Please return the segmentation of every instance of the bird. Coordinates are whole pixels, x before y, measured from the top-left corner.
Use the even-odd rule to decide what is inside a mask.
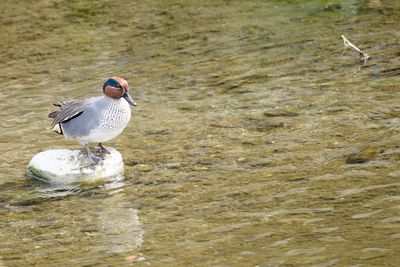
[[[91,143],[98,143],[98,147],[93,149],[86,145],[86,149],[90,162],[96,164],[100,161],[105,159],[105,155],[110,153],[102,144],[116,137],[126,128],[131,117],[131,111],[130,106],[137,106],[136,102],[130,97],[128,83],[123,77],[115,76],[107,79],[103,86],[103,96],[92,97],[84,100],[69,100],[52,104],[58,108],[58,110],[50,113],[48,117],[53,119],[51,130],[65,136],[68,139],[77,140],[82,146]]]

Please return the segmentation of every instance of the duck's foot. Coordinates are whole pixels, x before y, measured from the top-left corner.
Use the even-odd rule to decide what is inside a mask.
[[[100,142],[98,147],[91,148],[93,147],[89,147],[91,153],[101,157],[104,159],[104,158],[107,154],[111,154],[110,153]]]
[[[98,148],[103,155],[106,154],[110,154],[110,151],[105,148],[102,144],[103,143],[99,143]]]
[[[97,164],[105,159],[106,154],[107,154],[111,153],[103,147],[104,148],[96,147],[94,148],[90,147],[86,147],[86,153],[89,160],[92,165],[97,165]]]
[[[89,160],[92,165],[96,165],[100,162],[104,160],[104,157],[96,155],[92,153],[91,152],[88,156]]]

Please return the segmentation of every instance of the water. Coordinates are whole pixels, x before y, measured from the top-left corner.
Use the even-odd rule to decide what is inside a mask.
[[[399,25],[400,6],[398,1],[211,1],[84,1],[50,1],[33,2],[1,2],[0,61],[1,91],[0,194],[0,266],[90,266],[170,266],[398,266],[400,262],[400,188],[398,162],[400,158]],[[118,138],[107,144],[120,150],[126,164],[125,179],[106,184],[61,188],[48,187],[27,181],[25,177],[26,166],[33,155],[48,148],[65,147],[75,148],[76,144],[46,130],[50,123],[47,114],[52,110],[51,103],[72,98],[79,99],[101,94],[101,86],[106,78],[114,75],[125,77],[138,104],[128,128]],[[357,55],[348,49],[343,56],[342,34],[372,57],[356,74],[360,64]]]

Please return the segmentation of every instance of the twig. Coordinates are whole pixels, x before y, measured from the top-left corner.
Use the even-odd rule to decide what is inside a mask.
[[[353,44],[343,35],[341,35],[342,38],[344,42],[344,48],[343,55],[347,48],[352,48],[358,52],[360,57],[360,61],[363,63],[366,63],[369,58],[370,58],[369,55],[361,50]]]

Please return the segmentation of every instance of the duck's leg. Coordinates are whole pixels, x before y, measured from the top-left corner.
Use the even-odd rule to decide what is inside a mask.
[[[96,165],[102,160],[104,160],[105,159],[101,156],[103,155],[97,155],[97,153],[93,152],[92,151],[90,147],[88,146],[86,146],[87,155],[89,160],[91,164]]]
[[[98,148],[99,146],[99,150],[102,155],[106,154],[110,154],[110,152],[101,144],[103,143],[99,143]]]

